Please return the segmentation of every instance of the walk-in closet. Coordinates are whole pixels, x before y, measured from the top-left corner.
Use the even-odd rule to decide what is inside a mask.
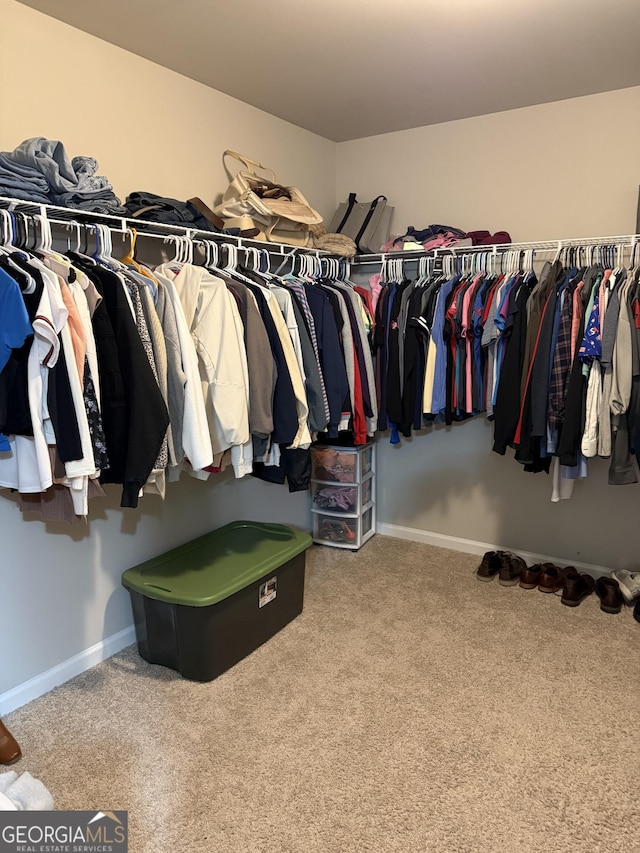
[[[640,6],[630,0],[609,2],[381,3],[212,2],[0,0],[0,527],[5,545],[0,576],[0,849],[231,853],[454,853],[630,853],[640,849],[637,828],[640,566],[635,533],[640,505]]]

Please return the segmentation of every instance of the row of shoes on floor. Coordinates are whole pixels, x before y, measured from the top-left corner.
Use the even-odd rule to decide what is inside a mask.
[[[615,614],[620,612],[624,602],[634,606],[633,616],[640,623],[640,572],[634,573],[624,570],[612,571],[610,577],[603,576],[596,579],[572,566],[562,568],[550,563],[540,563],[530,566],[518,555],[505,551],[490,551],[485,553],[480,565],[476,570],[476,577],[481,581],[492,581],[496,576],[500,585],[509,586],[518,585],[525,589],[537,588],[540,592],[561,594],[561,603],[567,606],[576,607],[587,597],[595,592],[600,600],[600,609],[606,613]]]

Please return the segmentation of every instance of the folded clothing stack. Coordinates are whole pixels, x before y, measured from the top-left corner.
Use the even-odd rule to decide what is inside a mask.
[[[49,193],[50,189],[48,182],[41,172],[34,168],[14,162],[7,155],[0,153],[0,194],[9,197],[46,204],[50,203]]]
[[[146,191],[136,191],[129,194],[125,200],[124,205],[128,216],[148,221],[174,225],[199,230],[219,232],[223,230],[224,222],[205,207],[199,199],[193,199],[185,202],[169,197],[165,197]],[[197,207],[193,202],[199,203]]]
[[[96,174],[99,165],[93,157],[78,156],[70,160],[61,142],[40,137],[26,139],[14,151],[0,153],[0,195],[43,203],[51,203],[61,206],[107,214],[126,215],[125,210],[107,178]]]
[[[0,811],[31,811],[54,810],[54,803],[52,795],[41,781],[33,777],[29,772],[25,772],[20,775],[13,770],[0,774]]]
[[[492,234],[488,231],[480,231],[466,232],[452,226],[435,224],[421,230],[416,230],[413,226],[409,226],[405,234],[392,239],[385,244],[382,251],[386,252],[407,250],[419,250],[430,251],[435,249],[459,246],[491,245],[511,243],[511,238],[508,232],[502,231]]]
[[[464,237],[471,240],[471,245],[490,245],[511,244],[511,237],[508,231],[498,231],[493,234],[485,230],[469,232]]]

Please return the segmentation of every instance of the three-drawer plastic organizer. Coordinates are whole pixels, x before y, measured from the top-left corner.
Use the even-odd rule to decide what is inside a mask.
[[[345,447],[318,445],[312,447],[312,479],[311,483],[313,526],[313,539],[316,543],[355,550],[359,549],[375,532],[375,445],[370,443],[359,447]]]

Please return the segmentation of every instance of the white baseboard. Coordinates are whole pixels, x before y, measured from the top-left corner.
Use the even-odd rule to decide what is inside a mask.
[[[0,695],[0,717],[1,717],[45,694],[54,688],[105,660],[127,646],[135,642],[135,631],[134,626],[130,626],[90,647],[35,677]]]
[[[442,548],[464,552],[476,555],[482,555],[489,550],[513,550],[507,546],[477,541],[384,522],[377,522],[376,530],[379,534],[406,540],[424,543]],[[605,567],[592,564],[568,560],[551,555],[522,551],[518,549],[517,554],[523,558],[529,564],[545,562],[551,562],[559,566],[573,565],[578,569],[597,577],[610,574],[610,569]]]

